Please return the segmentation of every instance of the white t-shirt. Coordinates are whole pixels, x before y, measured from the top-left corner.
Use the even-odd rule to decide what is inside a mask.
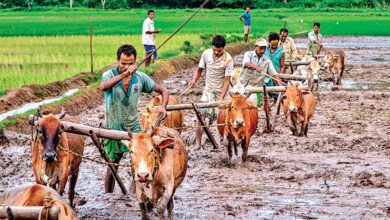
[[[154,25],[154,21],[149,18],[149,17],[144,20],[144,21],[142,29],[142,44],[145,45],[155,45],[155,35],[154,33],[150,34],[146,34],[147,31],[153,31],[155,30]]]
[[[214,61],[213,54],[213,49],[208,49],[203,52],[198,66],[206,71],[206,75],[205,86],[203,96],[207,96],[208,93],[212,91],[216,93],[217,97],[214,98],[219,98],[220,94],[222,93],[223,85],[226,76],[233,76],[233,60],[230,54],[225,51],[221,57]],[[204,100],[202,97],[201,101],[216,101],[212,98],[208,98],[208,100]]]

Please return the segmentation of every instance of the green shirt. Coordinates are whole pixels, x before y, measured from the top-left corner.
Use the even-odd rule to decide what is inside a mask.
[[[131,81],[129,85],[127,93],[125,93],[122,81],[121,79],[120,81],[110,89],[104,91],[105,107],[105,120],[104,127],[115,130],[126,131],[129,127],[133,133],[139,133],[141,130],[138,114],[138,105],[139,99],[142,93],[151,93],[155,88],[157,84],[147,75],[139,71],[133,73]],[[119,142],[121,141],[105,140],[106,150],[112,160],[114,157],[115,153],[122,153],[127,151],[127,148]],[[102,81],[106,81],[119,75],[118,67],[107,71],[102,76]]]
[[[273,54],[271,54],[271,50],[270,46],[267,46],[264,55],[266,56],[271,60],[274,67],[276,71],[276,72],[280,72],[280,60],[282,57],[284,52],[282,48],[278,46],[276,50],[275,50]]]

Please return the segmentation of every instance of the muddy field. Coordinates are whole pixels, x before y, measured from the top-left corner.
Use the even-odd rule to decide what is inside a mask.
[[[188,150],[190,158],[187,175],[181,187],[175,193],[174,219],[377,219],[390,218],[390,50],[390,38],[380,37],[361,37],[357,38],[343,37],[325,38],[325,47],[344,49],[353,68],[343,79],[343,84],[338,90],[332,89],[328,82],[322,82],[317,97],[316,112],[310,123],[308,137],[294,137],[286,126],[284,117],[278,118],[275,133],[263,133],[265,125],[263,111],[259,112],[261,121],[256,134],[252,137],[248,162],[242,163],[239,148],[239,157],[233,157],[233,165],[228,167],[222,161],[224,155],[223,150],[213,151],[210,143],[206,142],[204,149],[195,151],[192,145],[188,144]],[[123,196],[118,187],[113,194],[104,194],[104,174],[106,169],[103,165],[88,161],[83,161],[76,190],[76,211],[79,219],[140,219],[140,214],[137,201],[132,195]],[[31,163],[30,136],[6,131],[7,136],[11,141],[10,146],[0,146],[0,192],[13,186],[33,182]],[[185,80],[191,80],[194,69],[176,73],[162,83],[173,93],[179,93],[185,86]],[[103,121],[103,105],[78,116],[84,124],[96,126]],[[181,99],[183,103],[199,100],[203,81]],[[119,172],[126,186],[131,186],[129,168],[123,167]],[[88,139],[85,156],[98,158],[98,152]],[[192,111],[185,111],[185,125],[190,126],[195,125],[195,117]],[[194,129],[188,127],[181,136],[189,143],[195,137]],[[298,46],[303,47],[305,40],[297,39]],[[235,62],[241,62],[243,55],[235,57]],[[127,154],[122,164],[129,164],[129,159]]]

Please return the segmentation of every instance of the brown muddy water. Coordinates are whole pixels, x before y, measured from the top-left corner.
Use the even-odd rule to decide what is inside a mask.
[[[390,218],[390,73],[390,37],[332,37],[325,39],[325,46],[329,48],[343,48],[348,56],[348,64],[353,66],[352,70],[345,74],[342,86],[336,90],[331,88],[328,82],[323,82],[316,98],[317,104],[315,114],[309,125],[308,137],[293,137],[283,117],[278,118],[275,133],[263,133],[265,125],[263,112],[259,111],[261,123],[251,141],[248,161],[242,164],[240,148],[238,157],[233,156],[233,165],[227,167],[222,161],[224,154],[223,149],[214,152],[210,143],[206,141],[204,149],[195,151],[191,143],[194,138],[194,129],[188,128],[181,134],[187,143],[190,160],[186,178],[175,194],[174,219],[386,219]],[[88,161],[83,161],[78,179],[75,211],[80,219],[141,219],[138,203],[132,195],[123,196],[118,187],[113,194],[104,194],[104,174],[106,169],[103,165]],[[0,146],[0,192],[12,187],[34,181],[31,164],[30,136],[11,132],[5,132],[11,143],[7,146]],[[173,75],[162,83],[173,93],[179,94],[186,86],[186,81],[191,79],[194,69],[190,69]],[[84,124],[96,126],[103,121],[103,106],[99,106],[77,116]],[[197,86],[181,99],[185,103],[199,100],[204,81],[200,81]],[[94,158],[99,158],[97,149],[87,139],[85,155]],[[195,117],[192,111],[185,111],[185,126],[195,126]],[[120,174],[126,186],[130,186],[130,175],[129,168],[121,168]],[[298,46],[304,46],[304,40],[297,39]],[[243,55],[235,57],[235,62],[241,62]],[[127,154],[122,164],[129,164],[129,159]],[[145,96],[141,106],[151,97]]]

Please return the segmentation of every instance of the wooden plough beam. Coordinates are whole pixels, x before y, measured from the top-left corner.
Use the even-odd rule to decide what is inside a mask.
[[[204,103],[194,103],[200,108],[212,108],[217,107],[222,104],[228,104],[230,100],[225,100],[221,101],[212,102]],[[168,105],[166,109],[167,111],[182,110],[188,110],[193,109],[193,108],[192,104],[176,104],[174,105]],[[285,86],[274,86],[272,87],[267,87],[267,92],[270,93],[283,92],[287,91]],[[263,88],[261,87],[250,87],[246,88],[245,89],[245,90],[251,93],[263,93]],[[308,86],[300,86],[298,87],[302,90],[308,90]],[[160,106],[155,106],[155,108],[160,108]]]
[[[278,74],[279,78],[287,80],[293,80],[302,81],[307,80],[307,78],[303,76],[299,76],[290,74]],[[271,88],[270,86],[269,88]],[[268,91],[268,88],[267,89]]]
[[[34,220],[38,219],[40,213],[44,207],[45,206],[0,206],[0,219],[6,219],[9,217],[8,212],[13,215],[13,219],[24,220]],[[57,220],[59,215],[60,209],[59,207],[54,205],[49,209],[48,210],[49,214],[48,212],[49,219],[53,220]]]
[[[295,66],[304,65],[308,65],[311,63],[309,62],[292,61],[286,61],[285,64],[285,66],[291,66],[289,65]]]

